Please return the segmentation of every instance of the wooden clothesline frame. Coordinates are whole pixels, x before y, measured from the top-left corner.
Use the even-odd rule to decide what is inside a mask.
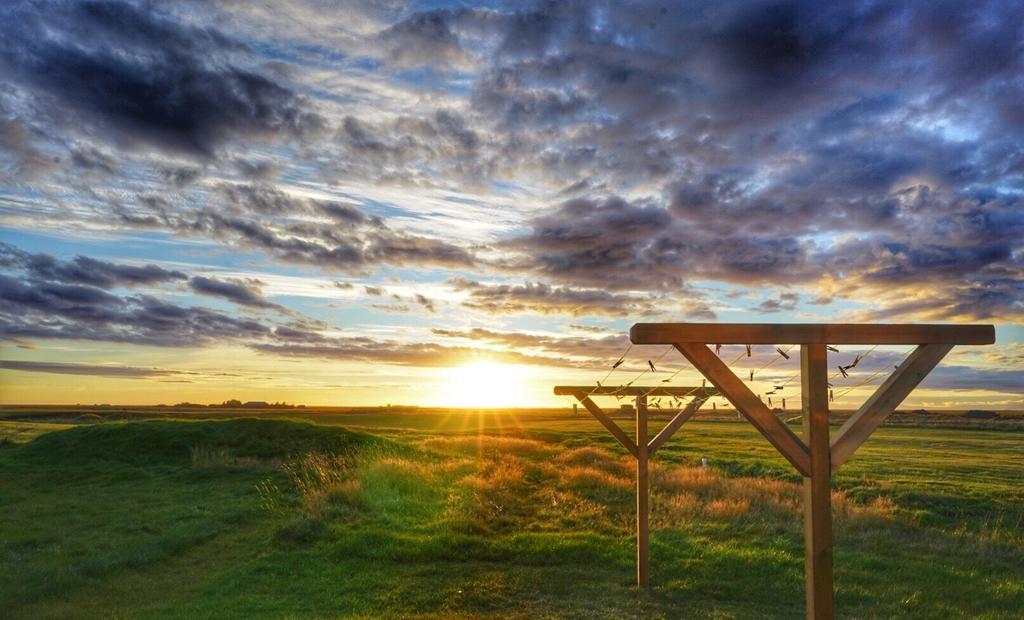
[[[772,324],[638,323],[629,330],[632,344],[674,346],[715,388],[628,388],[557,386],[554,393],[575,396],[630,452],[637,461],[637,583],[642,589],[648,586],[648,459],[712,396],[723,395],[804,478],[805,585],[807,618],[826,619],[834,618],[831,491],[831,477],[955,345],[987,345],[996,342],[993,325]],[[798,437],[782,420],[775,416],[761,400],[707,345],[799,344],[803,437]],[[830,439],[829,423],[827,345],[917,345],[915,349]],[[694,396],[691,400],[650,443],[640,439],[647,437],[647,395]],[[637,441],[633,442],[590,398],[591,394],[635,396]]]
[[[718,389],[703,387],[627,387],[555,386],[554,394],[573,396],[614,436],[633,457],[637,464],[636,487],[637,556],[636,565],[638,587],[647,588],[649,584],[649,462],[655,453],[685,422],[691,418],[708,398],[719,395]],[[636,397],[636,441],[632,439],[591,399],[592,395],[624,397]],[[660,397],[664,396],[680,399],[691,397],[690,402],[678,411],[653,439],[648,440],[647,415],[647,396]]]

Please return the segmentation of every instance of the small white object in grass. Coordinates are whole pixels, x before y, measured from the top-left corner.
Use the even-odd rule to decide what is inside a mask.
[[[701,457],[701,467],[706,468],[708,467],[709,463],[709,461],[707,457]]]

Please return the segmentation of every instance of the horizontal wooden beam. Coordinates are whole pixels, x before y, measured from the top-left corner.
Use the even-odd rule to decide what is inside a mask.
[[[555,395],[575,396],[580,393],[590,396],[623,396],[674,397],[678,398],[690,396],[713,396],[718,395],[718,390],[711,387],[676,387],[634,386],[624,387],[604,386],[600,387],[592,386],[557,386],[553,388]]]
[[[982,345],[995,343],[994,325],[896,324],[760,324],[738,323],[637,323],[629,330],[632,344],[668,344],[691,343],[714,344],[867,344],[874,345],[897,344],[943,344]]]

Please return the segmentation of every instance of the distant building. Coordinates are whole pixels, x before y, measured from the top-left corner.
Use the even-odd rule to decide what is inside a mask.
[[[245,408],[268,408],[271,406],[265,401],[248,401],[242,405]]]

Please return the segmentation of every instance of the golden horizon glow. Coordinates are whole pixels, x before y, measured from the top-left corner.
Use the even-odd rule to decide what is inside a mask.
[[[524,393],[528,392],[525,382],[528,373],[525,367],[518,365],[487,362],[474,362],[468,364],[452,367],[447,374],[447,385],[438,400],[444,406],[471,408],[490,408],[513,407],[522,401]]]

